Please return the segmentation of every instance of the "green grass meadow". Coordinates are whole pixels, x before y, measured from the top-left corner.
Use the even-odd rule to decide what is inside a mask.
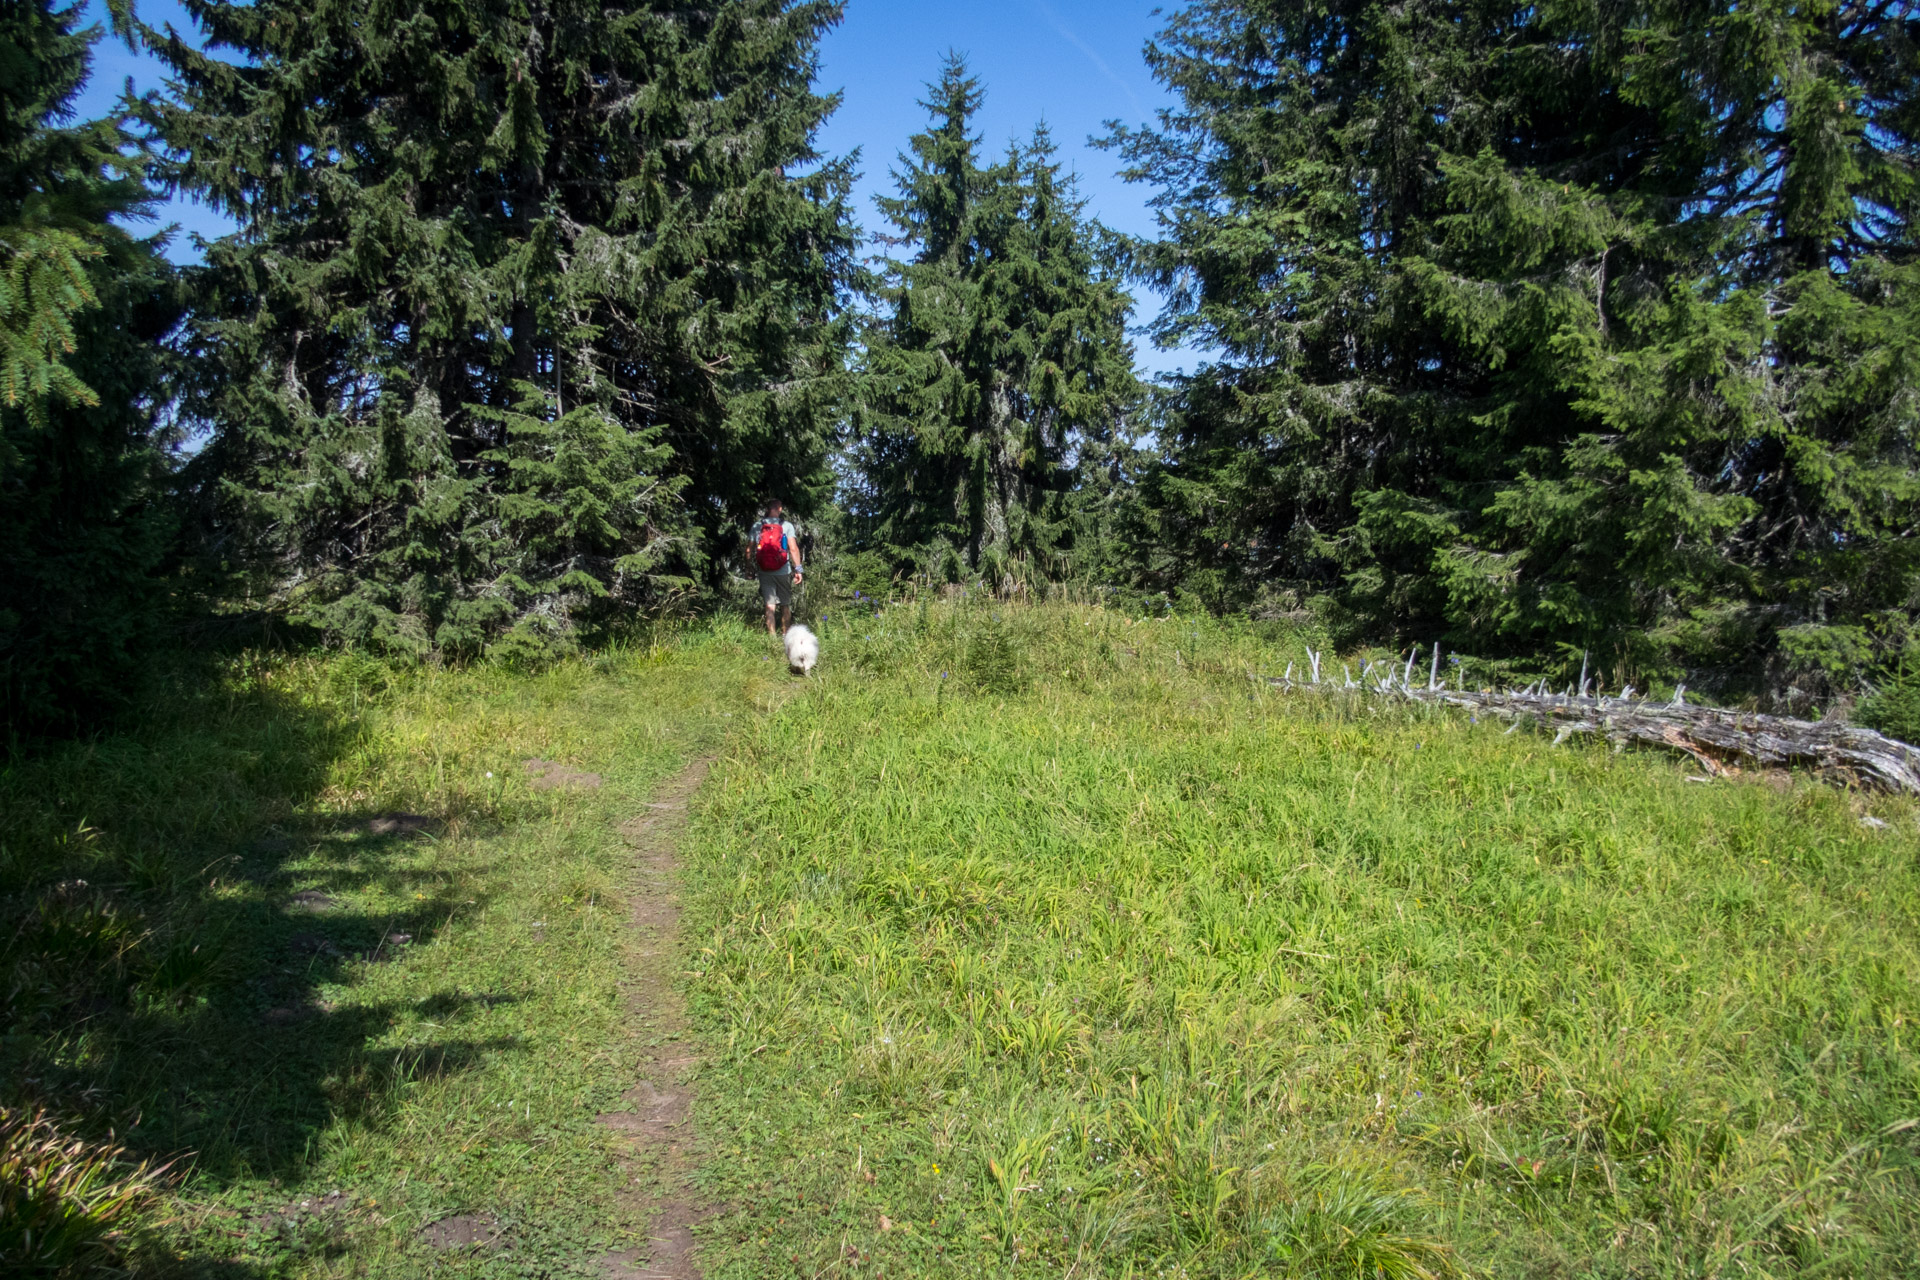
[[[612,1138],[592,1123],[629,1086],[650,1031],[622,995],[636,944],[623,923],[633,872],[616,828],[691,757],[717,753],[684,854],[684,984],[705,1058],[699,1092],[703,1271],[711,1280],[932,1275],[1122,1277],[1880,1277],[1920,1272],[1920,807],[1794,778],[1693,782],[1684,760],[1566,745],[1447,712],[1279,691],[1249,677],[1300,659],[1298,638],[1272,627],[965,600],[826,609],[820,673],[789,680],[766,639],[738,621],[703,623],[548,670],[395,671],[355,656],[213,658],[160,688],[142,730],[17,761],[0,774],[0,902],[5,903],[0,1101],[155,1164],[178,1157],[165,1188],[101,1247],[142,1275],[241,1277],[571,1276],[639,1238]],[[499,1246],[435,1252],[419,1230],[452,1213],[497,1219]],[[521,765],[536,756],[602,774],[598,791],[534,792]]]
[[[711,1245],[717,1275],[1037,1274],[1252,1277],[1911,1275],[1920,1240],[1919,848],[1912,805],[1871,805],[1814,781],[1697,784],[1670,758],[1554,746],[1449,714],[1279,693],[1246,678],[1286,659],[1274,642],[1185,620],[1131,621],[1098,609],[998,611],[988,606],[850,619],[828,629],[826,671],[804,699],[748,732],[708,787],[694,863],[702,949],[695,988],[716,1053],[707,1107],[713,1197],[740,1208]]]

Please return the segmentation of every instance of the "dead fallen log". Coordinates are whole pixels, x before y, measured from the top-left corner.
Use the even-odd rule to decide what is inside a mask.
[[[1342,680],[1321,679],[1320,655],[1309,651],[1310,679],[1295,680],[1292,665],[1282,677],[1263,677],[1269,685],[1291,689],[1373,694],[1433,705],[1453,706],[1513,723],[1509,733],[1527,723],[1554,730],[1556,743],[1575,737],[1603,738],[1617,746],[1641,745],[1684,753],[1715,777],[1740,769],[1804,768],[1841,784],[1908,795],[1920,795],[1920,750],[1867,729],[1826,721],[1808,721],[1685,703],[1683,685],[1674,701],[1664,703],[1635,697],[1630,687],[1617,697],[1588,693],[1584,672],[1580,686],[1555,694],[1541,684],[1524,689],[1470,691],[1441,684],[1437,646],[1425,686],[1413,683],[1413,659],[1401,670],[1369,664],[1357,681],[1345,667]]]

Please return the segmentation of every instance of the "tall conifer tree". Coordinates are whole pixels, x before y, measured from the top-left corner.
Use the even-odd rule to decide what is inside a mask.
[[[157,240],[135,237],[123,224],[149,216],[155,198],[140,172],[143,157],[117,120],[72,123],[72,105],[86,78],[99,29],[85,26],[81,6],[23,0],[0,6],[0,730],[44,731],[76,726],[120,703],[133,683],[161,594],[157,573],[169,542],[168,516],[159,499],[167,478],[156,404],[161,386],[160,342],[180,314]]]
[[[299,612],[340,639],[412,654],[554,648],[690,587],[762,488],[805,497],[823,484],[826,432],[843,373],[840,293],[853,248],[844,167],[818,161],[811,140],[832,103],[811,90],[815,41],[840,10],[824,0],[723,0],[719,3],[392,0],[188,0],[211,42],[206,52],[170,31],[153,42],[175,71],[177,101],[153,104],[154,124],[181,161],[182,180],[238,219],[240,231],[210,246],[191,343],[204,373],[193,404],[215,433],[201,461],[236,546],[256,548]]]
[[[1181,101],[1156,130],[1115,133],[1134,177],[1159,185],[1165,237],[1136,247],[1143,272],[1171,293],[1162,336],[1212,343],[1221,359],[1180,387],[1149,502],[1184,571],[1226,602],[1265,586],[1321,598],[1369,634],[1448,638],[1484,652],[1598,651],[1641,672],[1694,671],[1733,684],[1778,681],[1786,662],[1838,671],[1910,630],[1919,601],[1914,402],[1907,395],[1920,353],[1912,261],[1917,64],[1910,4],[1543,4],[1516,10],[1462,0],[1308,5],[1210,0],[1182,11],[1149,58]]]
[[[958,57],[949,59],[926,105],[932,127],[912,137],[895,175],[899,193],[878,202],[894,233],[888,242],[914,251],[908,258],[886,262],[879,294],[883,315],[867,332],[857,459],[874,538],[904,563],[944,562],[998,579],[1022,565],[1046,578],[1062,573],[1076,551],[1085,555],[1088,526],[1074,520],[1075,467],[1103,448],[1138,397],[1124,325],[1131,302],[1096,253],[1097,235],[1044,127],[997,163],[982,167],[972,121],[982,101],[981,88]]]

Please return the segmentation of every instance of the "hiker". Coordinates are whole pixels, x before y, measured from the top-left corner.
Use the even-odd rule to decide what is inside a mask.
[[[764,513],[751,530],[747,546],[748,562],[758,575],[761,595],[764,602],[766,628],[770,636],[782,635],[790,624],[792,615],[792,588],[804,581],[800,539],[792,523],[783,518],[783,503],[775,497],[766,503]],[[776,605],[781,614],[777,631],[775,623]]]

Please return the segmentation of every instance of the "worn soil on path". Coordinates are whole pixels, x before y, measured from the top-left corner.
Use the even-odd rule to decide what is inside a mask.
[[[689,801],[707,775],[710,759],[696,760],[661,788],[643,812],[621,826],[621,834],[636,853],[629,925],[637,934],[636,965],[625,995],[636,1025],[645,1027],[635,1085],[623,1096],[629,1108],[601,1115],[598,1121],[616,1134],[626,1157],[633,1206],[648,1225],[646,1242],[602,1259],[609,1280],[699,1280],[693,1229],[713,1212],[697,1200],[690,1185],[696,1163],[692,1081],[699,1059],[691,1041],[684,999],[675,983],[681,918],[678,848],[687,828]]]

